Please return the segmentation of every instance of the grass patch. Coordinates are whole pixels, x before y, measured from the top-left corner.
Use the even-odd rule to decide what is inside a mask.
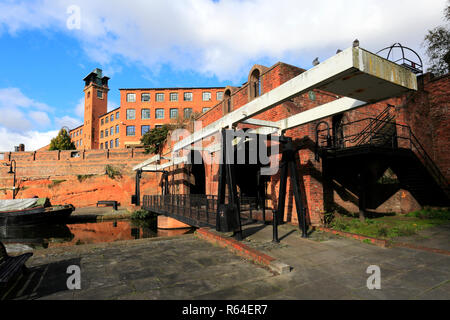
[[[450,212],[449,208],[436,208],[438,209],[430,208],[424,208],[424,209],[417,211],[412,212],[407,214],[406,216],[409,217],[413,217],[421,219],[431,219],[446,220],[450,220]]]
[[[426,209],[405,215],[384,216],[366,220],[362,223],[358,218],[346,217],[337,217],[331,222],[330,227],[336,230],[382,239],[390,239],[403,236],[411,236],[416,234],[421,230],[430,227],[443,224],[450,222],[449,217],[449,213],[447,209]]]
[[[88,175],[77,175],[77,178],[80,183],[84,181],[89,178],[93,177],[95,175],[91,174],[86,174]]]
[[[50,189],[62,183],[63,182],[67,181],[65,180],[52,180],[52,181],[48,186],[49,190]]]

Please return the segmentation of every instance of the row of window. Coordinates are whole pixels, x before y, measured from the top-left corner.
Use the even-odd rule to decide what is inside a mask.
[[[134,109],[127,109],[126,112],[126,119],[129,120],[135,120],[136,118],[136,110]],[[155,109],[155,119],[164,119],[165,117],[165,109],[160,108],[156,108],[158,109]],[[147,120],[151,118],[151,114],[150,109],[141,109],[141,120]],[[176,108],[171,108],[169,112],[170,119],[177,119],[179,115],[179,110]],[[183,110],[183,114],[184,118],[188,119],[191,116],[192,112],[192,108],[184,108]],[[204,107],[201,112],[207,112],[210,108],[208,107]]]
[[[135,136],[136,134],[136,127],[133,125],[126,127],[126,135],[129,136]],[[142,136],[149,131],[150,131],[151,127],[148,125],[142,125],[141,128],[141,136]],[[155,125],[155,128],[159,128],[163,126],[160,125]]]
[[[101,119],[101,125],[108,124],[106,123],[112,122],[119,119],[121,113],[117,112],[109,116]],[[126,120],[136,120],[136,113],[135,109],[127,109],[126,116]],[[141,120],[151,119],[150,109],[145,108],[141,110]],[[158,107],[155,111],[155,119],[164,119],[165,117],[164,113],[164,109]],[[170,108],[170,119],[174,119],[178,118],[178,108]],[[189,118],[192,113],[192,108],[184,108],[183,112],[184,118]],[[202,112],[207,112],[210,108],[208,107],[202,108]],[[77,130],[76,135],[79,135]],[[72,137],[74,137],[75,133],[74,134]]]
[[[82,146],[82,139],[79,140],[75,142],[76,147],[78,147]]]
[[[73,138],[75,138],[77,136],[82,135],[82,129],[77,130],[76,132],[70,133],[70,137]]]
[[[183,101],[193,101],[193,92],[183,92]],[[206,91],[202,93],[202,101],[212,101],[212,96],[211,92],[206,92]],[[126,97],[126,102],[136,102],[136,93],[128,93]],[[165,101],[165,93],[155,93],[155,101],[160,102]],[[151,98],[149,93],[141,93],[141,102],[149,102]],[[179,101],[179,94],[175,92],[169,94],[169,101]],[[223,92],[216,92],[216,100],[220,102],[223,98]]]
[[[117,138],[114,140],[107,141],[104,143],[100,143],[100,149],[108,149],[119,148],[119,138]]]
[[[101,125],[105,125],[104,124],[109,122],[109,121],[113,122],[115,119],[118,120],[120,116],[120,114],[121,113],[117,112],[114,114],[116,115],[112,114],[109,116],[105,118],[102,118],[101,121]]]
[[[110,127],[109,129],[101,130],[100,133],[100,138],[108,137],[109,136],[113,136],[115,131],[116,135],[117,134],[119,134],[120,130],[119,124],[114,127]],[[115,130],[114,129],[115,127]]]

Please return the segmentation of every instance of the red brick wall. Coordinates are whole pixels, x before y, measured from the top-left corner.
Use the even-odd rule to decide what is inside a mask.
[[[430,155],[441,170],[448,180],[450,180],[450,115],[449,111],[450,105],[450,76],[448,73],[446,76],[433,80],[425,84],[425,89],[428,93],[430,128],[432,142],[432,150],[428,150]]]
[[[351,111],[344,114],[344,123],[350,122],[369,117],[374,118],[385,109],[388,103],[395,106],[393,110],[397,123],[410,126],[420,142],[444,172],[449,176],[449,155],[448,148],[449,135],[448,108],[449,76],[431,81],[425,78],[425,90],[411,93],[401,97],[394,98]],[[316,122],[286,131],[286,136],[292,137],[302,147],[298,153],[300,165],[297,172],[301,178],[300,185],[303,200],[307,205],[307,212],[310,222],[314,224],[320,224],[321,216],[325,212],[324,199],[324,189],[322,183],[322,163],[315,161],[314,150]],[[314,90],[312,94],[308,93],[293,98],[291,102],[286,102],[255,117],[263,120],[276,121],[334,100],[340,97],[320,90]],[[269,91],[305,71],[297,67],[281,63],[277,63],[270,68],[265,68],[261,74],[263,94]],[[400,190],[377,209],[386,212],[394,211],[401,212],[406,208],[415,208],[419,206],[407,191]],[[206,166],[207,194],[217,194],[218,180],[218,165],[214,163]],[[284,219],[293,223],[297,223],[296,209],[292,188],[288,179],[285,213]],[[270,207],[277,207],[278,203],[279,179],[279,173],[271,177],[267,190],[267,200],[266,204]],[[247,83],[232,93],[233,111],[249,102]],[[220,103],[200,118],[204,127],[223,116],[223,107]],[[334,201],[342,207],[350,211],[358,211],[357,205],[340,198],[339,194],[334,191]],[[367,120],[346,128],[346,134],[359,133],[367,124]],[[239,124],[238,128],[253,127]],[[325,119],[331,125],[331,118]],[[216,153],[213,157],[218,157],[220,153]],[[204,154],[204,159],[211,156]],[[400,146],[403,140],[399,140]],[[358,199],[355,195],[356,204]],[[207,146],[209,142],[202,145]]]
[[[344,123],[350,122],[369,117],[374,118],[386,108],[387,104],[395,105],[394,112],[397,123],[410,126],[411,130],[448,179],[450,175],[449,163],[450,155],[448,142],[450,137],[448,112],[450,81],[449,76],[431,80],[425,76],[424,83],[424,90],[410,93],[401,97],[394,98],[351,111],[344,114]],[[314,224],[319,224],[321,216],[324,212],[324,198],[322,182],[322,164],[314,160],[315,127],[318,121],[307,125],[286,131],[286,136],[292,137],[304,146],[299,152],[300,167],[298,171],[301,177],[300,186],[307,208],[309,220]],[[304,94],[293,99],[293,102],[284,103],[255,117],[264,120],[275,121],[331,101],[340,97],[318,90],[314,90],[315,98],[311,99],[310,94]],[[271,90],[301,73],[302,69],[282,63],[278,63],[262,74],[263,93]],[[418,209],[418,204],[407,191],[401,190],[377,209],[386,212],[394,211],[402,212],[410,208]],[[285,214],[285,220],[297,223],[296,211],[292,189],[288,180]],[[271,178],[267,189],[268,199],[267,204],[276,208],[278,201],[279,173]],[[246,104],[248,91],[245,85],[232,95],[234,110]],[[350,211],[358,211],[357,206],[342,200],[335,191],[334,201]],[[347,128],[347,133],[359,133],[369,122],[364,121]],[[218,108],[205,115],[208,124],[218,119],[221,113]],[[217,174],[208,176],[206,181],[213,182],[211,189],[212,193],[217,193],[217,178]],[[217,173],[218,165],[210,168]],[[406,144],[405,140],[399,140],[399,145]],[[331,125],[331,117],[326,120]],[[251,126],[238,125],[239,128]]]
[[[115,150],[99,150],[79,151],[76,158],[71,157],[72,151],[27,152],[15,153],[3,153],[3,162],[9,163],[12,159],[16,160],[16,184],[19,188],[16,198],[26,198],[35,196],[42,197],[49,197],[53,204],[71,203],[77,207],[93,206],[100,200],[117,200],[122,206],[131,207],[131,196],[135,191],[135,174],[132,167],[152,156],[146,154],[140,149],[117,149]],[[0,166],[0,199],[12,199],[13,174],[7,174],[9,167]],[[141,183],[141,194],[155,194],[159,192],[158,184],[161,174],[144,173]],[[106,175],[106,168],[107,164],[120,172],[121,176],[113,179]]]

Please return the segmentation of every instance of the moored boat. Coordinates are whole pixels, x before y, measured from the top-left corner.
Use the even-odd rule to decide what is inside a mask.
[[[13,225],[35,224],[42,223],[51,223],[62,222],[70,216],[75,209],[73,205],[69,204],[65,205],[58,205],[52,206],[47,198],[33,199],[2,200],[0,200],[0,226]]]

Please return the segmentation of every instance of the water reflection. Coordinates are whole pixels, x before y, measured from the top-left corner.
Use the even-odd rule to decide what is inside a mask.
[[[89,223],[78,223],[62,225],[49,225],[7,226],[0,226],[0,240],[8,246],[18,248],[19,247],[37,249],[97,243],[158,237],[162,237],[180,235],[193,232],[193,229],[171,230],[165,230],[157,229],[153,223],[137,222],[129,220],[120,220],[118,221],[97,222]]]

